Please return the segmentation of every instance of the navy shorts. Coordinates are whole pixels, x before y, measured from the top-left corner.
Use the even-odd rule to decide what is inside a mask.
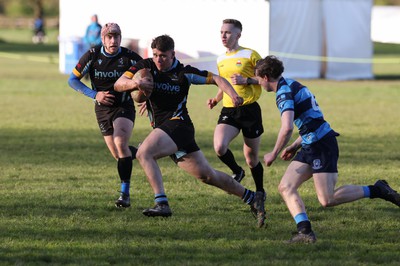
[[[256,138],[262,135],[264,131],[262,120],[261,108],[257,102],[255,102],[250,104],[238,107],[223,107],[218,120],[218,124],[227,124],[237,128],[242,131],[244,137],[249,138]]]
[[[339,150],[337,141],[336,136],[328,136],[330,137],[325,137],[315,143],[308,145],[303,145],[300,151],[296,155],[292,160],[305,163],[311,166],[313,173],[338,173],[337,165],[339,157]]]
[[[95,105],[95,111],[98,124],[101,132],[103,136],[108,136],[114,134],[113,121],[117,118],[124,117],[130,120],[134,123],[135,121],[135,115],[136,113],[134,105],[132,101],[122,103],[120,106],[110,107],[102,105]]]

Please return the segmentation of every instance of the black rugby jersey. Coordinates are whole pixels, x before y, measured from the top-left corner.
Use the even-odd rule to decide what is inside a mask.
[[[137,62],[143,58],[136,53],[124,47],[121,46],[117,54],[113,55],[106,54],[103,46],[92,48],[85,53],[80,59],[72,72],[79,78],[89,74],[90,76],[92,89],[96,91],[111,91],[116,97],[114,106],[131,99],[130,93],[124,91],[123,93],[114,91],[114,84],[122,74]]]
[[[212,73],[207,71],[203,71],[189,65],[185,66],[175,59],[170,70],[163,72],[159,71],[151,58],[140,61],[126,72],[125,75],[132,77],[139,69],[146,68],[150,68],[154,81],[154,87],[151,95],[147,102],[147,109],[152,126],[156,127],[162,124],[165,120],[172,119],[177,119],[191,123],[191,120],[188,114],[187,105],[188,92],[191,84],[210,84],[213,82],[212,77]]]

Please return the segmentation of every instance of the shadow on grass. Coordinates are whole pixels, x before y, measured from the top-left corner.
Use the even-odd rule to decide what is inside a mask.
[[[375,75],[375,78],[373,79],[378,80],[391,80],[395,81],[396,80],[400,80],[400,74],[396,75]]]
[[[58,43],[50,44],[40,44],[26,43],[22,43],[6,42],[0,39],[0,51],[4,52],[15,53],[36,53],[51,52],[58,53],[59,47]]]
[[[93,130],[37,130],[33,132],[30,130],[20,130],[3,128],[0,132],[0,144],[1,150],[0,159],[0,163],[9,164],[31,164],[35,165],[42,164],[53,164],[72,165],[89,163],[98,160],[103,161],[105,156],[109,155],[101,137]],[[353,138],[340,139],[341,159],[342,166],[347,163],[359,165],[366,165],[384,163],[400,160],[398,154],[387,150],[393,150],[394,143],[386,140],[390,139],[394,139],[398,136],[389,134],[382,137],[374,136],[368,136]],[[205,132],[199,129],[196,135],[197,142],[204,154],[211,154],[208,158],[212,164],[215,163],[214,153],[212,145],[212,136],[211,132]],[[146,134],[137,130],[135,139],[144,139]],[[231,147],[235,150],[240,150],[242,144],[236,143]],[[272,143],[274,136],[266,136],[266,141]],[[357,151],[358,156],[354,157],[354,151]],[[364,144],[369,142],[369,146]]]

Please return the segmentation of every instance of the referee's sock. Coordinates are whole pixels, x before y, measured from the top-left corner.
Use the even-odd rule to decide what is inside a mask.
[[[236,174],[241,172],[242,168],[239,166],[235,160],[234,156],[230,149],[228,149],[226,153],[223,155],[218,157],[222,162],[230,168],[232,172]]]

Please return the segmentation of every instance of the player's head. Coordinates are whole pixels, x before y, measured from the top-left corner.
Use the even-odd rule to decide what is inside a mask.
[[[167,71],[172,66],[175,56],[174,45],[174,41],[170,36],[166,35],[162,35],[153,39],[151,45],[152,50],[153,54],[153,61],[157,67],[159,71]]]
[[[277,57],[273,55],[269,55],[263,59],[260,59],[256,64],[255,70],[255,74],[261,86],[268,91],[272,91],[275,89],[269,84],[272,82],[277,82],[281,76],[284,71],[284,67],[282,61],[280,61]]]
[[[151,47],[152,49],[156,49],[160,51],[165,52],[170,50],[174,50],[174,40],[168,35],[162,35],[157,37],[152,40]]]
[[[101,36],[103,45],[106,50],[107,53],[113,54],[117,53],[121,43],[121,31],[119,25],[115,23],[106,23],[102,28],[101,32]]]
[[[223,22],[223,24],[231,24],[241,32],[243,28],[242,29],[242,25],[240,21],[235,19],[224,19]]]
[[[97,14],[94,14],[94,16],[93,14],[91,18],[92,22],[98,23],[96,22],[98,22],[98,18]]]
[[[101,34],[102,38],[106,36],[107,35],[121,35],[121,31],[119,25],[116,23],[107,23],[102,27],[101,32]]]
[[[224,19],[221,27],[220,34],[221,39],[224,46],[229,49],[236,49],[239,44],[238,43],[239,39],[241,36],[242,29],[242,25],[240,21],[235,19]]]
[[[261,59],[256,63],[255,72],[256,76],[261,77],[267,77],[272,80],[277,80],[282,74],[284,70],[284,67],[282,61],[280,61],[277,57],[273,55],[269,55],[264,58],[265,59]]]

